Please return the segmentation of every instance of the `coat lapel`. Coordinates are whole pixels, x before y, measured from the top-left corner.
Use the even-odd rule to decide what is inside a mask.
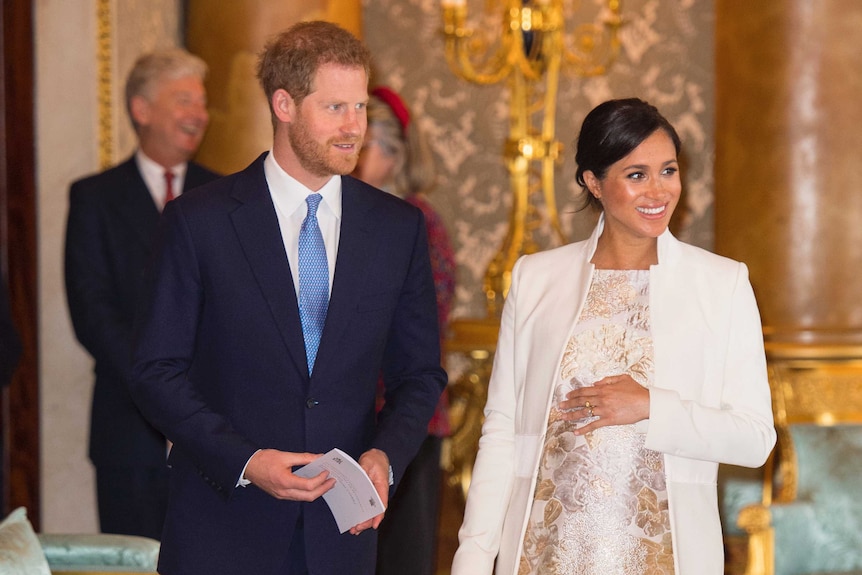
[[[232,195],[241,204],[231,215],[236,234],[271,312],[287,349],[297,366],[298,371],[307,375],[307,366],[303,336],[298,311],[298,303],[275,209],[270,196],[263,169],[264,154],[248,168],[238,175]]]
[[[326,369],[327,361],[320,361],[320,357],[326,357],[337,351],[337,344],[352,314],[359,302],[359,291],[356,287],[365,275],[368,261],[371,256],[369,239],[373,221],[369,206],[360,199],[361,192],[353,179],[348,177],[342,177],[342,217],[338,252],[326,321],[318,354],[318,360],[315,364],[315,375],[319,374]]]
[[[152,241],[153,234],[158,224],[160,214],[142,177],[133,156],[117,167],[119,179],[116,189],[108,197],[113,203],[112,209],[124,223],[136,232],[140,239],[148,244]]]
[[[546,308],[543,317],[547,318],[547,333],[559,335],[558,340],[562,342],[561,347],[555,349],[544,342],[538,343],[542,347],[548,347],[555,354],[554,373],[562,360],[566,344],[585,304],[593,273],[593,267],[590,262],[604,223],[600,220],[591,236],[584,242],[569,245],[561,249],[559,261],[554,262],[554,272],[543,274],[548,280],[544,285],[545,290],[538,297],[539,303]]]

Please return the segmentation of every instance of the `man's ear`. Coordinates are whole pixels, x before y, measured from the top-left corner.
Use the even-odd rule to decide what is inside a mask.
[[[294,119],[296,112],[295,102],[288,92],[283,89],[278,89],[273,93],[272,100],[272,108],[275,115],[280,122],[289,123]]]
[[[149,102],[143,96],[134,96],[130,101],[130,111],[134,124],[140,126],[145,126],[149,124],[151,119],[151,107]]]
[[[601,183],[600,181],[591,170],[586,170],[583,174],[584,181],[589,191],[595,198],[600,199],[601,197]]]

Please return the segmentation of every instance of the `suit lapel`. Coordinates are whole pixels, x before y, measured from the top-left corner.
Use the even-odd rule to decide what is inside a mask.
[[[355,309],[358,304],[361,290],[356,289],[366,272],[368,259],[371,258],[369,236],[373,220],[370,216],[369,207],[360,198],[361,192],[352,178],[342,177],[342,217],[339,244],[334,276],[327,316],[315,367],[315,375],[319,375],[330,362],[320,359],[329,357],[337,351],[337,344]]]
[[[231,215],[236,234],[288,350],[301,373],[307,374],[307,364],[295,290],[275,210],[270,196],[263,169],[264,154],[248,168],[238,175],[232,196],[242,204]]]
[[[108,196],[113,202],[113,209],[120,219],[136,231],[141,240],[148,244],[152,241],[153,233],[158,224],[160,214],[142,177],[133,157],[117,167],[118,171],[119,181],[115,191]]]

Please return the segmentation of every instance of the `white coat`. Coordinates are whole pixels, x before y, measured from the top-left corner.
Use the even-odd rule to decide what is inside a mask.
[[[717,472],[719,463],[756,467],[764,463],[777,439],[773,423],[760,316],[745,265],[678,241],[668,230],[658,240],[658,264],[651,267],[649,293],[655,369],[645,447],[664,454],[676,575],[721,575],[723,571],[723,547],[717,500]],[[590,262],[603,226],[603,217],[588,240],[520,258],[513,269],[511,288],[504,307],[487,400],[484,423],[451,575],[492,574],[505,575],[516,575],[535,486],[550,406],[566,343],[584,305],[594,268]]]

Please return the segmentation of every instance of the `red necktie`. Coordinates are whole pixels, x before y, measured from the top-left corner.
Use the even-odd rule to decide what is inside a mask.
[[[164,174],[166,186],[165,204],[169,202],[175,198],[173,187],[174,174],[170,170],[166,170]]]

